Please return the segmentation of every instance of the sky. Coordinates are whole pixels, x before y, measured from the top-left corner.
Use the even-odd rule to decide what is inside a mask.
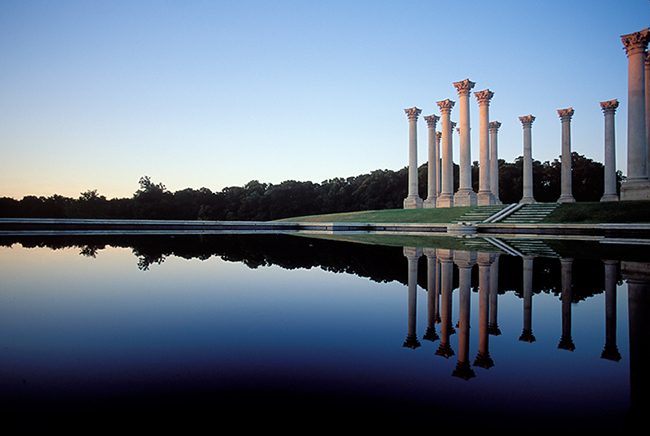
[[[618,98],[620,104],[616,114],[617,167],[626,174],[627,60],[620,36],[650,27],[650,0],[599,0],[389,1],[333,0],[141,1],[0,0],[0,197],[47,196],[57,194],[75,198],[91,189],[108,198],[132,197],[143,175],[173,191],[206,187],[215,192],[229,186],[242,186],[252,180],[274,184],[289,180],[321,182],[331,178],[356,176],[379,169],[396,171],[408,165],[408,121],[403,109],[417,107],[423,110],[418,123],[418,165],[427,161],[427,128],[423,116],[440,113],[436,102],[447,99],[457,102],[450,119],[458,122],[458,95],[452,83],[468,79],[476,83],[474,91],[491,89],[490,120],[502,122],[498,138],[499,157],[511,162],[523,154],[523,129],[518,117],[531,114],[536,117],[532,130],[532,157],[542,162],[558,159],[561,152],[561,124],[556,110],[571,107],[575,110],[571,125],[572,150],[603,163],[604,117],[599,102]],[[474,95],[470,96],[471,160],[479,161],[479,107]],[[454,138],[454,161],[458,162],[458,134]]]

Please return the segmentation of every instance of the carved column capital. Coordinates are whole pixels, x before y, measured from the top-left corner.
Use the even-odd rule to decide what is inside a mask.
[[[488,89],[480,91],[474,93],[479,105],[489,105],[490,101],[493,97],[494,93]]]
[[[606,113],[615,113],[616,110],[619,105],[619,101],[615,99],[615,100],[600,102],[601,109]]]
[[[455,102],[448,99],[445,99],[447,100],[437,102],[437,104],[442,114],[443,113],[450,113],[455,104]]]
[[[519,117],[519,119],[524,127],[531,127],[533,122],[535,119],[535,117],[531,115],[529,115],[525,116]]]
[[[437,121],[439,120],[439,117],[435,115],[428,115],[430,116],[425,116],[424,118],[426,121],[429,128],[435,130]]]
[[[440,141],[442,136],[442,132],[438,131],[436,133],[436,140],[439,141]]]
[[[573,108],[568,108],[564,109],[561,109],[557,111],[559,116],[562,121],[570,121],[572,116],[573,116],[574,112]]]
[[[473,87],[475,86],[475,83],[470,81],[469,79],[465,79],[465,80],[458,82],[453,83],[453,84],[457,91],[459,95],[459,96],[468,95]]]
[[[645,51],[650,40],[650,28],[648,28],[643,30],[626,35],[621,36],[621,38],[628,57],[631,54],[637,53]]]
[[[410,121],[412,119],[417,120],[418,117],[422,111],[422,110],[416,107],[412,107],[414,108],[406,109],[404,110],[406,114]]]
[[[497,121],[494,121],[489,123],[489,129],[490,131],[494,131],[496,132],[501,127],[501,123]]]

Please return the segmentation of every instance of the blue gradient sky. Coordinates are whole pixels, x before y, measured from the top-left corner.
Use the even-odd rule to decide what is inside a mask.
[[[518,116],[533,114],[533,157],[542,162],[560,156],[561,128],[556,109],[573,107],[572,136],[573,150],[596,160],[603,161],[603,115],[598,102],[614,99],[621,101],[616,115],[618,168],[626,172],[627,59],[619,36],[650,27],[649,0],[534,1],[284,1],[0,1],[0,130],[0,196],[53,195],[76,196],[91,188],[108,197],[131,197],[143,174],[173,190],[207,187],[216,192],[227,186],[241,186],[253,179],[276,184],[289,179],[318,182],[331,178],[352,176],[378,169],[398,170],[408,164],[408,123],[403,109],[417,105],[425,115],[439,114],[436,101],[458,98],[452,83],[467,78],[477,83],[474,91],[490,88],[495,94],[490,107],[490,117],[503,123],[499,135],[500,157],[510,162],[522,154],[522,128]],[[478,104],[472,95],[470,108],[472,127],[472,160],[478,160]],[[426,122],[419,118],[419,164],[426,160]],[[458,121],[458,106],[452,112],[452,121]]]

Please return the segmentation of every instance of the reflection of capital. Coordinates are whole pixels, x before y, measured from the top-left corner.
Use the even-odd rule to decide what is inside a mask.
[[[448,99],[446,100],[437,102],[438,107],[439,106],[441,113],[450,113],[455,104],[455,102]]]
[[[519,117],[519,119],[524,127],[531,127],[533,122],[535,119],[535,117],[531,115],[529,115],[525,116]]]
[[[615,100],[600,102],[600,105],[602,109],[605,113],[615,113],[616,110],[619,104],[618,100],[615,99]]]
[[[572,115],[573,117],[574,112],[573,108],[568,108],[564,109],[561,109],[557,111],[559,116],[560,117],[562,121],[567,121],[571,120]]]
[[[469,79],[465,79],[465,80],[458,82],[453,83],[454,87],[457,89],[459,96],[468,95],[473,87],[475,86],[475,83],[470,81]]]
[[[494,121],[489,123],[489,130],[494,131],[499,131],[497,130],[501,127],[501,123],[497,121]]]
[[[489,104],[490,100],[494,97],[494,93],[488,89],[485,90],[476,92],[474,94],[477,100],[479,105],[484,105]]]
[[[414,108],[406,109],[405,108],[405,112],[409,120],[417,120],[418,117],[422,111],[416,107],[412,107]]]
[[[439,119],[439,117],[435,115],[431,115],[429,116],[425,116],[424,119],[426,120],[427,124],[430,129],[434,129],[436,128],[436,124]]]
[[[633,54],[645,51],[650,40],[650,29],[646,29],[630,34],[621,36],[622,41],[627,55]]]

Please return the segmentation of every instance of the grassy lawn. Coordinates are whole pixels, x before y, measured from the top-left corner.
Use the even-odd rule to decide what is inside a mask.
[[[560,204],[553,212],[542,221],[544,223],[555,223],[559,224],[566,223],[594,224],[601,223],[650,223],[650,201],[624,201],[620,202],[600,202],[566,203]]]
[[[374,211],[366,211],[298,217],[283,219],[277,221],[292,222],[324,222],[375,223],[447,223],[469,211],[475,207],[455,207],[451,208],[419,209],[397,209]]]

